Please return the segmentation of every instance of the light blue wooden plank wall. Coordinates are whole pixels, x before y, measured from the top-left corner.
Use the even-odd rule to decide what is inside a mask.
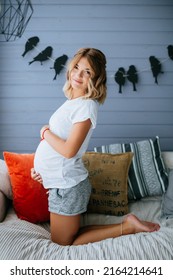
[[[57,80],[53,81],[54,71],[52,67],[55,59],[63,54],[67,54],[70,59],[79,47],[93,47],[101,49],[107,58],[108,94],[106,102],[100,109],[97,129],[94,132],[89,149],[104,144],[135,141],[151,137],[160,136],[161,150],[173,150],[173,60],[168,58],[167,48],[169,44],[173,45],[173,0],[90,0],[86,1],[80,0],[31,0],[34,10],[33,15],[22,37],[12,42],[1,42],[0,49],[0,155],[2,159],[2,152],[6,150],[21,153],[34,152],[39,142],[39,131],[41,126],[47,122],[53,111],[63,103],[65,99],[62,89],[65,79],[65,71],[58,76]],[[114,80],[114,75],[120,66],[127,70],[132,63],[136,66],[139,76],[139,82],[137,86],[137,92],[133,92],[131,83],[127,81],[122,93],[118,94],[118,85]],[[149,58],[152,54],[161,60],[164,73],[159,75],[157,86],[150,70]],[[48,45],[53,47],[52,59],[42,64],[38,62],[28,65],[29,61]],[[40,41],[36,48],[22,57],[25,43],[31,36],[38,36]]]

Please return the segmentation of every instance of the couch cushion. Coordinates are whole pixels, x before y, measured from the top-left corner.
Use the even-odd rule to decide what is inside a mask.
[[[161,216],[164,217],[169,218],[169,217],[173,218],[173,169],[171,169],[169,173],[169,182],[167,190],[165,194],[164,193],[162,199]]]
[[[118,215],[116,216],[124,215],[128,213],[128,207],[127,186],[127,182],[129,167],[134,153],[115,154],[117,155],[100,153],[90,152],[84,153],[83,159],[85,167],[87,168],[89,173],[89,177],[92,187],[92,192],[89,203],[88,208],[88,212],[105,214],[110,215]]]
[[[47,190],[45,190],[41,184],[35,181],[31,178],[30,171],[33,166],[34,154],[20,154],[9,152],[4,152],[4,158],[6,162],[8,169],[12,186],[14,208],[18,217],[21,219],[26,220],[33,223],[44,222],[49,220],[48,204],[47,193],[46,195]]]
[[[9,201],[7,197],[0,191],[0,221],[1,223],[4,219],[6,215],[8,207]]]
[[[5,161],[1,159],[0,160],[0,191],[2,191],[8,199],[12,199],[12,189],[9,175],[7,166]]]
[[[95,152],[109,153],[114,154],[132,151],[134,155],[129,171],[128,182],[128,198],[131,200],[149,196],[161,195],[165,192],[168,185],[168,176],[162,157],[160,149],[159,137],[157,137],[153,140],[149,139],[132,143],[111,144],[109,145],[94,148]]]

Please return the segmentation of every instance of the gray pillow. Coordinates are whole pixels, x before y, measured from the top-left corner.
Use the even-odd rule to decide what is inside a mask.
[[[6,215],[8,207],[8,200],[6,196],[0,191],[0,221],[1,223],[4,219]]]
[[[5,194],[7,198],[12,199],[12,189],[11,185],[10,178],[8,171],[8,169],[5,161],[1,159],[0,160],[0,191],[4,193]]]
[[[129,171],[128,180],[128,199],[131,200],[139,199],[143,197],[147,197],[151,196],[162,195],[166,191],[168,184],[168,175],[162,157],[160,148],[159,137],[157,136],[155,140],[149,139],[132,143],[110,144],[110,145],[93,148],[95,152],[110,153],[114,154],[119,153],[129,152],[133,152],[134,155],[132,161]]]
[[[173,218],[173,168],[171,171],[170,169],[169,176],[169,182],[167,190],[165,194],[163,194],[162,201],[161,213],[161,217],[164,217],[169,218],[169,217]]]

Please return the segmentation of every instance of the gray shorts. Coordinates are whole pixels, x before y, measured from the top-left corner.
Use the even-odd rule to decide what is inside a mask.
[[[49,189],[49,199],[48,197],[49,211],[52,213],[69,216],[77,215],[83,213],[87,211],[87,207],[91,193],[91,185],[88,178],[85,179],[85,180],[81,182],[77,185],[73,187],[64,189],[60,188],[59,189],[57,188]]]

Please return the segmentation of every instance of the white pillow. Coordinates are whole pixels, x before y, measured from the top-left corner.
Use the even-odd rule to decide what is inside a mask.
[[[164,151],[163,153],[162,151],[162,156],[165,164],[167,168],[172,169],[173,169],[173,151]]]

